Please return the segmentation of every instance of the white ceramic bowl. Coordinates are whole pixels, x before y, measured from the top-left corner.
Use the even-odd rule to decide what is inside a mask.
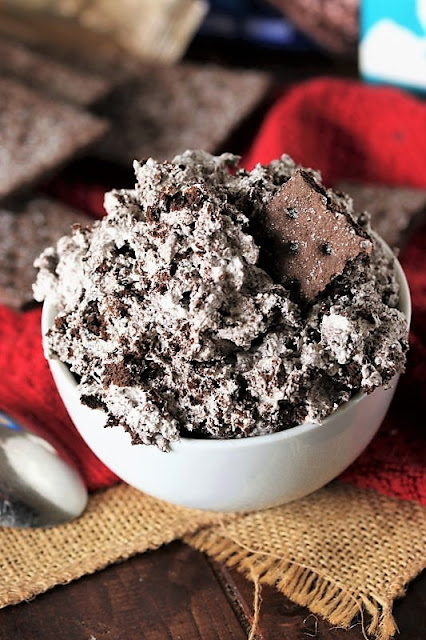
[[[398,380],[394,380],[393,387],[387,390],[379,388],[369,395],[360,393],[324,420],[321,425],[305,424],[274,434],[243,439],[212,440],[183,438],[172,445],[170,453],[163,453],[153,446],[131,445],[130,437],[122,428],[104,428],[106,417],[102,411],[88,408],[80,402],[75,379],[66,366],[57,360],[51,359],[49,364],[59,392],[70,416],[85,441],[99,459],[125,482],[153,496],[182,506],[220,511],[243,511],[267,508],[300,498],[323,486],[338,475],[355,460],[368,444],[378,429],[388,409]],[[411,307],[408,285],[400,264],[396,261],[396,269],[401,288],[401,308],[410,323]],[[43,307],[42,326],[43,337],[55,318],[55,309],[47,301]]]

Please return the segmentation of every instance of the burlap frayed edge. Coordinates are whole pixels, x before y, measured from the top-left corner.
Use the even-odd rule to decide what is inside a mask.
[[[259,586],[263,584],[274,587],[295,603],[301,606],[308,607],[311,612],[327,620],[331,625],[348,629],[355,619],[359,616],[363,637],[367,640],[372,636],[379,640],[390,640],[398,630],[392,611],[394,599],[404,596],[406,585],[420,574],[424,567],[424,562],[413,563],[407,567],[404,577],[404,583],[394,583],[386,597],[370,594],[369,596],[352,593],[343,585],[325,575],[320,575],[317,570],[283,557],[258,552],[247,547],[216,527],[204,529],[184,537],[184,542],[196,549],[205,553],[216,561],[225,563],[229,568],[235,568],[253,582],[255,587],[253,626],[249,637],[254,638],[259,615],[260,602],[259,593]]]

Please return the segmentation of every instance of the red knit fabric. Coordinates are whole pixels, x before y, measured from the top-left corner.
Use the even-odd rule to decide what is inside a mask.
[[[426,225],[416,236],[407,248],[401,258],[411,291],[413,306],[413,316],[410,335],[410,349],[407,370],[401,380],[392,406],[380,430],[369,446],[353,465],[342,474],[341,479],[364,488],[371,488],[383,493],[405,499],[415,499],[426,506],[426,334]]]
[[[426,104],[398,90],[368,87],[356,82],[326,79],[299,84],[278,100],[267,116],[245,162],[248,167],[258,162],[267,162],[285,152],[303,164],[321,169],[326,182],[330,183],[341,178],[353,178],[363,181],[412,185],[426,187]],[[341,476],[341,480],[404,499],[411,499],[426,504],[426,436],[424,427],[426,406],[426,226],[411,242],[402,257],[413,297],[413,319],[410,339],[411,347],[407,372],[401,381],[393,406],[377,436],[357,461]],[[59,398],[42,354],[40,339],[40,310],[34,310],[19,315],[0,306],[0,408],[41,432],[49,433],[70,452],[91,489],[107,486],[116,480],[115,476],[100,463],[88,449],[72,425]],[[54,192],[73,204],[78,204],[98,218],[102,213],[103,188],[75,183],[69,185],[58,183]]]
[[[244,163],[250,167],[259,162],[268,162],[285,152],[292,156],[296,161],[321,170],[325,182],[330,184],[340,179],[355,179],[360,181],[410,185],[426,187],[426,109],[424,103],[401,90],[368,86],[355,81],[332,79],[318,79],[294,86],[271,110]]]
[[[66,449],[85,479],[90,489],[94,489],[108,486],[116,480],[115,476],[105,468],[84,443],[70,420],[58,394],[42,351],[40,328],[40,308],[19,314],[0,306],[0,407],[12,417],[39,433],[53,437],[54,441]]]

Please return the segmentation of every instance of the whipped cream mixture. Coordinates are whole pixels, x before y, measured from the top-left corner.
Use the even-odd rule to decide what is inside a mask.
[[[261,221],[266,207],[282,185],[300,168],[287,156],[249,172],[237,168],[238,158],[228,153],[217,157],[200,151],[183,153],[171,162],[135,162],[136,189],[113,191],[105,196],[106,217],[90,226],[77,226],[54,247],[45,250],[35,264],[40,270],[34,289],[37,300],[47,299],[56,306],[57,316],[48,337],[49,356],[65,362],[77,378],[82,401],[90,407],[105,409],[109,426],[121,426],[129,432],[134,443],[154,444],[164,450],[181,436],[231,438],[273,433],[307,421],[319,422],[356,393],[387,385],[405,365],[407,325],[398,307],[399,293],[392,260],[374,237],[372,254],[347,262],[342,274],[335,277],[313,301],[305,302],[293,291],[269,276],[268,259],[263,257]],[[327,198],[353,216],[351,199],[327,189]],[[319,184],[319,174],[305,169],[312,180]],[[363,216],[363,228],[369,233]]]

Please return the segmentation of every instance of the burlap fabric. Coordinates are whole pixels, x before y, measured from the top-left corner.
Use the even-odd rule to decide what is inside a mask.
[[[364,631],[386,640],[396,632],[391,610],[394,599],[403,594],[405,585],[426,566],[426,509],[416,503],[397,500],[335,482],[303,500],[262,512],[233,516],[185,509],[166,504],[122,485],[92,495],[87,511],[78,521],[46,530],[0,530],[0,607],[28,599],[58,584],[65,583],[137,553],[152,549],[178,538],[213,557],[239,569],[255,582],[273,584],[292,600],[309,608],[335,625],[347,627],[356,616],[361,616]]]
[[[26,600],[49,589],[58,584],[63,584],[102,568],[114,562],[125,559],[137,553],[153,549],[223,519],[222,515],[176,507],[145,495],[126,485],[118,486],[92,494],[87,509],[80,518],[72,522],[49,529],[29,529],[25,530],[0,528],[0,607]]]
[[[252,513],[186,537],[188,543],[231,566],[235,566],[246,574],[250,579],[275,586],[290,599],[327,619],[333,625],[347,627],[358,614],[364,631],[383,640],[390,638],[396,630],[392,610],[394,599],[404,594],[404,586],[426,567],[426,509],[416,503],[389,498],[372,491],[367,491],[339,483],[335,483],[302,500],[262,512]]]

